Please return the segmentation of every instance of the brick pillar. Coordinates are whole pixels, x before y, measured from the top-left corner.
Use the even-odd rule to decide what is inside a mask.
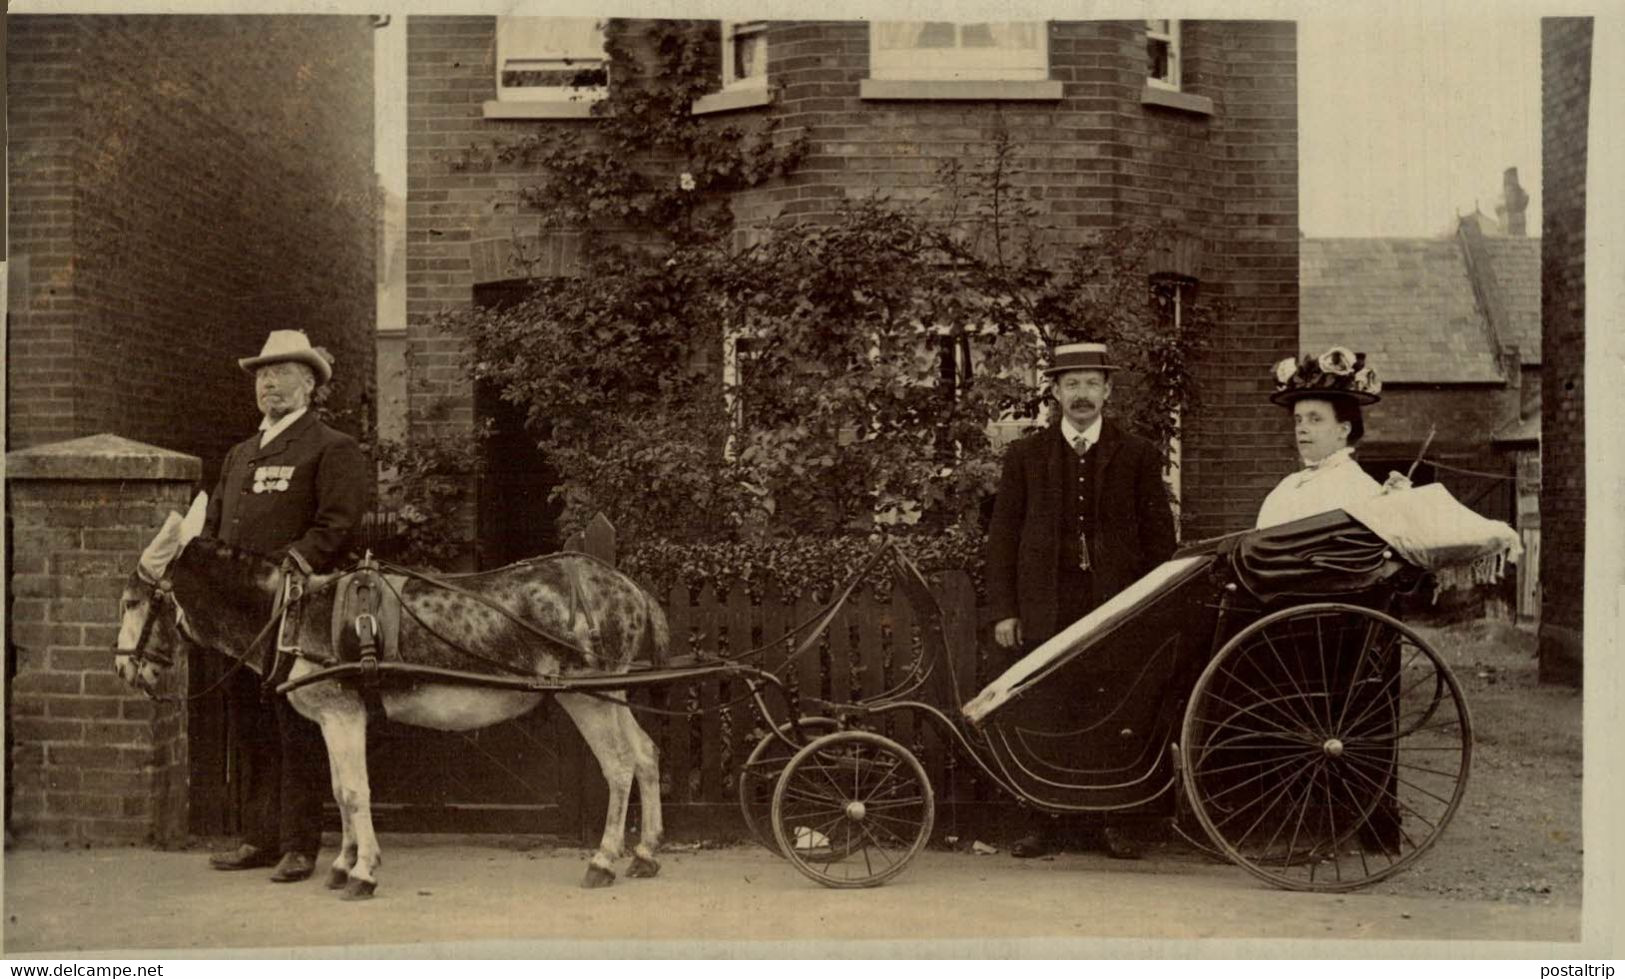
[[[8,829],[18,840],[39,842],[181,844],[187,829],[187,766],[186,715],[183,705],[154,703],[123,683],[113,671],[112,647],[117,638],[120,591],[138,556],[171,510],[184,512],[202,470],[199,458],[104,434],[7,453],[5,457],[11,556],[7,633],[15,674],[10,686],[10,782],[14,788]],[[186,691],[185,657],[180,658],[165,686],[172,691]]]
[[[1539,674],[1542,681],[1581,685],[1583,674],[1583,617],[1585,597],[1586,426],[1585,403],[1586,195],[1593,25],[1591,17],[1551,17],[1542,19],[1543,219],[1541,252],[1542,388],[1540,510],[1541,518]],[[1605,425],[1603,445],[1612,443]]]

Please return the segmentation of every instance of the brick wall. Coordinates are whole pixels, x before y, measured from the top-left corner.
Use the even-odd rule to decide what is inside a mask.
[[[1579,682],[1581,672],[1581,635],[1584,600],[1585,525],[1585,470],[1584,355],[1586,174],[1592,26],[1591,18],[1542,18],[1542,207],[1541,302],[1543,375],[1541,521],[1542,534],[1540,666],[1542,679]]]
[[[486,171],[453,169],[459,150],[503,132],[511,136],[524,132],[527,124],[484,121],[481,108],[484,101],[495,97],[494,17],[416,17],[407,20],[407,280],[409,424],[416,433],[450,435],[468,431],[473,422],[472,388],[459,368],[460,342],[435,331],[428,320],[441,309],[469,304],[473,281],[470,243],[476,239],[501,238],[516,228],[512,203],[499,211],[493,208],[500,178]]]
[[[104,435],[7,454],[7,511],[11,523],[8,637],[15,673],[9,687],[9,783],[12,794],[9,829],[21,841],[181,844],[185,835],[187,748],[184,711],[179,704],[155,704],[129,687],[113,673],[111,649],[117,638],[118,596],[139,555],[170,510],[184,511],[200,471],[199,460]],[[171,690],[186,690],[185,657],[179,658]]]
[[[1517,415],[1521,391],[1515,386],[1479,385],[1438,385],[1416,386],[1385,385],[1380,404],[1365,411],[1366,435],[1364,444],[1419,449],[1431,426],[1438,426],[1428,455],[1478,451],[1501,426]]]
[[[773,106],[712,116],[717,125],[747,125],[772,113],[787,139],[805,133],[811,150],[797,174],[735,197],[735,214],[746,230],[776,218],[829,219],[849,199],[878,192],[903,202],[930,194],[941,162],[984,155],[1001,125],[1012,135],[1022,160],[1015,182],[1039,202],[1051,255],[1062,256],[1100,230],[1132,220],[1171,221],[1189,240],[1203,291],[1232,305],[1212,355],[1197,371],[1206,407],[1187,430],[1184,483],[1191,532],[1206,535],[1247,525],[1264,495],[1291,462],[1279,412],[1266,402],[1269,364],[1297,348],[1296,33],[1291,23],[1201,22],[1187,24],[1187,90],[1213,99],[1213,115],[1140,104],[1144,77],[1143,28],[1132,22],[1056,22],[1049,25],[1050,78],[1064,85],[1059,101],[863,100],[859,88],[869,74],[868,27],[858,22],[774,22],[768,28],[768,80],[781,90]],[[458,342],[433,332],[428,317],[442,308],[467,304],[474,284],[497,275],[513,232],[534,232],[536,221],[492,200],[513,186],[514,177],[450,166],[458,148],[499,137],[581,122],[483,120],[480,105],[493,95],[494,18],[411,18],[408,23],[409,204],[408,263],[414,426],[420,431],[464,431],[472,416],[470,392],[457,366]],[[555,246],[554,266],[566,264],[569,255]]]
[[[11,445],[47,442],[77,435],[74,413],[72,229],[79,30],[72,17],[7,16],[7,62],[10,267],[9,319],[6,343],[7,381],[7,442]]]
[[[1296,463],[1281,409],[1266,400],[1273,387],[1270,368],[1278,359],[1298,353],[1298,255],[1296,29],[1291,22],[1222,21],[1212,24],[1226,68],[1221,88],[1215,90],[1220,147],[1205,161],[1222,207],[1221,229],[1213,246],[1212,294],[1230,306],[1205,362],[1198,366],[1200,407],[1190,425],[1185,476],[1188,529],[1197,538],[1251,527],[1264,496]]]
[[[234,360],[257,352],[271,328],[303,328],[339,358],[331,402],[357,431],[372,398],[374,312],[371,30],[364,17],[21,17],[10,18],[8,85],[14,124],[9,163],[17,194],[12,254],[28,262],[28,293],[12,297],[13,331],[8,368],[11,445],[28,446],[91,432],[113,432],[197,454],[211,470],[257,418],[250,382]]]

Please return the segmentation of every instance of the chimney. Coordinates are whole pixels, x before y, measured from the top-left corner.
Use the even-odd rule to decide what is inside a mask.
[[[1507,235],[1515,237],[1526,237],[1526,211],[1529,197],[1519,183],[1516,167],[1508,167],[1503,174],[1503,199],[1496,209]]]

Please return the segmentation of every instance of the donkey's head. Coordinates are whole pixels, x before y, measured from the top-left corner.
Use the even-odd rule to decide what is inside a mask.
[[[199,492],[185,518],[171,511],[157,535],[142,554],[121,595],[120,629],[115,649],[115,669],[125,681],[150,694],[155,689],[162,670],[173,664],[171,654],[178,646],[184,619],[183,613],[175,598],[169,575],[170,566],[186,545],[202,532],[207,506],[207,495]]]

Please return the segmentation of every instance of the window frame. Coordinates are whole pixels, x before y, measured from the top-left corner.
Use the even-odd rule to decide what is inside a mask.
[[[764,20],[721,20],[721,79],[723,91],[767,89],[767,35],[768,22]],[[760,71],[754,75],[740,77],[735,74],[735,47],[740,36],[753,36],[758,37],[762,55]]]
[[[1162,43],[1167,45],[1168,59],[1167,78],[1152,75],[1149,63],[1146,72],[1146,84],[1150,87],[1166,91],[1183,92],[1183,54],[1182,21],[1175,19],[1158,19],[1146,18],[1145,23],[1145,35],[1147,43]],[[1158,31],[1155,26],[1166,22],[1167,31]]]
[[[870,79],[893,82],[1015,82],[1048,81],[1050,68],[1049,20],[977,22],[886,21],[869,21]],[[955,27],[957,41],[963,39],[963,29],[971,23],[1010,24],[1032,25],[1037,41],[1029,56],[1021,48],[966,49],[959,44],[952,48],[931,49],[932,65],[906,64],[887,64],[888,59],[895,61],[906,50],[925,49],[884,49],[880,47],[881,24],[923,24],[928,23],[950,23]],[[975,64],[979,61],[991,60],[991,52],[1005,52],[1006,58],[1002,64]]]
[[[583,18],[498,16],[496,20],[495,41],[495,65],[496,103],[509,106],[571,102],[588,103],[600,101],[607,96],[609,84],[609,65],[607,52],[603,51],[605,21],[600,18]],[[542,57],[509,54],[509,49],[517,43],[512,34],[518,20],[596,20],[595,29],[600,43],[600,53],[596,58],[569,55]],[[581,70],[591,70],[590,63],[595,61],[605,74],[605,84],[592,86],[509,86],[504,84],[503,77],[506,72],[520,70],[568,70],[579,65]],[[523,68],[510,67],[510,62],[525,64]]]

